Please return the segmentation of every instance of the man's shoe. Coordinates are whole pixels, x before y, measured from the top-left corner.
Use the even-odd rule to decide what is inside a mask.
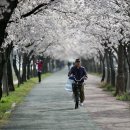
[[[83,103],[80,103],[80,106],[83,106]]]

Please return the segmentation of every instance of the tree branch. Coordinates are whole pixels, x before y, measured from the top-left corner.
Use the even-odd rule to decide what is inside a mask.
[[[33,14],[39,9],[43,7],[48,5],[47,3],[42,3],[44,4],[41,4],[34,8],[34,9],[27,13],[22,15],[21,18],[24,18],[30,16],[32,14]],[[46,8],[47,7],[45,7],[45,8]]]
[[[45,53],[46,51],[53,43],[49,43],[48,45],[42,53]]]
[[[56,0],[50,0],[49,3],[43,3],[39,5],[33,9],[29,12],[25,14],[22,15],[21,18],[25,18],[35,13],[37,12],[35,11],[37,11],[43,7],[45,8],[43,9],[47,9],[50,4],[54,1]]]
[[[52,8],[52,10],[62,13],[67,14],[75,14],[73,15],[78,14],[76,12],[68,11],[59,10],[55,8]]]

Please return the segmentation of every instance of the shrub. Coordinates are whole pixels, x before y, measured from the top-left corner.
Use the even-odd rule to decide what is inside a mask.
[[[130,101],[130,93],[124,93],[124,94],[116,97],[117,100],[126,101]]]

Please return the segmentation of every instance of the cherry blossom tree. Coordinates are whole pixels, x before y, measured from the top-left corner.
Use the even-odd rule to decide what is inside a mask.
[[[27,60],[29,65],[33,58],[40,55],[46,57],[51,57],[52,59],[67,60],[71,58],[82,58],[84,62],[88,66],[89,70],[92,70],[98,72],[99,70],[103,72],[102,80],[103,82],[106,78],[106,82],[116,87],[116,95],[124,93],[126,90],[126,86],[129,86],[130,79],[128,78],[130,74],[125,71],[127,66],[130,72],[130,22],[130,6],[129,0],[102,0],[98,1],[92,0],[29,0],[19,0],[14,6],[7,23],[4,29],[8,35],[2,40],[1,45],[1,49],[6,50],[11,45],[11,50],[14,48],[22,52],[23,61],[24,65]],[[116,65],[118,69],[116,78]],[[26,69],[23,74],[23,76],[26,72]],[[28,66],[28,73],[30,71]]]

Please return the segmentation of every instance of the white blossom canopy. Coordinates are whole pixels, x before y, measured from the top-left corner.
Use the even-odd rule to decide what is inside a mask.
[[[81,57],[88,58],[96,56],[98,53],[98,51],[103,52],[104,50],[104,43],[106,43],[106,47],[118,47],[118,43],[119,45],[121,40],[123,45],[128,45],[130,42],[130,4],[129,0],[30,0],[21,0],[18,5],[13,14],[10,22],[7,28],[8,36],[3,45],[5,47],[13,41],[14,46],[21,48],[25,51],[29,52],[33,51],[33,54],[37,55],[42,54],[53,57],[57,59],[62,59],[66,60],[67,59]]]

